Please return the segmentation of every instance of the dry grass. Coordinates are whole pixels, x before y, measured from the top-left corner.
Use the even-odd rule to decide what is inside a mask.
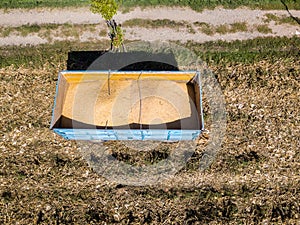
[[[269,23],[272,21],[274,21],[276,25],[280,24],[284,24],[297,25],[297,22],[292,18],[288,16],[278,16],[274,14],[270,13],[267,13],[265,16],[264,22]]]
[[[29,25],[31,24],[24,25],[17,27],[0,27],[0,37],[8,37],[11,35],[23,36],[24,37],[30,35],[35,34],[42,38],[46,38],[50,40],[54,37],[74,37],[75,39],[79,39],[79,36],[84,33],[92,33],[97,34],[97,31],[101,30],[100,35],[105,37],[106,33],[103,35],[103,26],[95,24],[72,24],[66,23],[64,24],[45,24],[41,25],[35,24]]]
[[[211,65],[224,92],[227,111],[227,132],[221,149],[214,162],[208,170],[201,172],[196,168],[202,153],[194,155],[188,165],[171,181],[154,187],[136,187],[119,185],[111,183],[94,173],[80,155],[75,142],[63,140],[48,129],[55,90],[57,71],[47,64],[37,69],[10,66],[0,69],[0,107],[1,111],[0,168],[0,224],[145,224],[193,224],[257,224],[262,223],[297,224],[300,218],[299,209],[300,156],[299,151],[300,123],[300,84],[299,80],[300,62],[298,57],[292,59],[279,59],[274,62],[263,60],[253,64],[229,63],[225,65]]]
[[[127,27],[140,27],[152,29],[157,28],[169,28],[178,30],[183,29],[187,29],[188,32],[193,34],[196,32],[191,25],[191,24],[185,21],[177,21],[166,19],[158,19],[154,20],[146,19],[129,19],[131,20],[126,20],[122,25],[122,26]]]
[[[272,29],[269,28],[267,24],[258,24],[253,26],[249,26],[246,22],[238,22],[230,24],[224,24],[216,26],[203,22],[195,22],[193,25],[197,27],[198,31],[211,36],[217,34],[222,34],[222,35],[231,33],[246,32],[250,32],[257,31],[265,34],[272,33]]]
[[[264,24],[259,24],[261,25],[256,25],[256,28],[258,32],[265,34],[272,33],[272,29],[271,28],[270,29],[268,25]]]

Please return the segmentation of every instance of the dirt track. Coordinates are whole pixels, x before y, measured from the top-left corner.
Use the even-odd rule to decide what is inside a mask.
[[[242,40],[265,36],[288,36],[299,35],[300,26],[286,23],[280,24],[273,21],[265,21],[267,14],[272,14],[278,17],[288,17],[288,13],[283,10],[272,10],[268,11],[244,9],[225,9],[205,10],[202,12],[196,12],[190,9],[182,8],[164,8],[150,8],[143,10],[139,8],[126,13],[120,13],[115,17],[118,22],[123,23],[128,20],[137,18],[154,20],[157,19],[168,19],[174,21],[182,21],[190,25],[195,32],[190,32],[186,29],[159,28],[125,27],[126,32],[125,35],[127,40],[144,40],[148,41],[159,40],[165,41],[172,40],[179,40],[183,42],[190,40],[198,42],[202,42],[220,40]],[[98,34],[100,29],[105,29],[105,24],[99,15],[92,14],[88,8],[71,8],[67,9],[41,9],[0,11],[1,20],[0,27],[17,27],[28,24],[63,24],[67,23],[74,24],[100,24],[95,32],[87,31],[89,32],[80,33],[79,38],[80,41],[100,40],[107,37]],[[49,38],[42,37],[37,33],[31,33],[26,36],[22,36],[17,33],[13,33],[8,36],[0,36],[0,45],[21,45],[30,44],[34,45],[49,42]],[[222,34],[216,33],[212,35],[208,35],[200,31],[194,24],[195,22],[206,23],[212,26],[228,25],[239,22],[246,22],[248,27],[248,31],[238,32],[231,32]],[[263,33],[258,31],[253,27],[264,24],[271,29],[271,32]],[[53,41],[57,40],[72,39],[74,37],[60,37],[51,32],[50,36]],[[300,11],[292,10],[293,16],[300,17]]]

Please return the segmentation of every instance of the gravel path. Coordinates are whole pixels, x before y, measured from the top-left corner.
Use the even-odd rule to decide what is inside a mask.
[[[207,23],[213,26],[218,26],[224,24],[230,24],[238,22],[246,22],[249,27],[253,27],[258,25],[265,24],[266,14],[273,14],[277,16],[288,16],[287,12],[283,10],[272,10],[268,11],[244,9],[224,9],[220,8],[213,10],[205,10],[202,12],[196,12],[190,9],[184,8],[171,8],[164,7],[160,8],[149,8],[144,10],[137,8],[132,11],[125,13],[117,13],[116,20],[122,24],[124,21],[136,18],[149,19],[167,19],[177,21],[185,21],[193,26],[193,22],[202,22]],[[137,28],[126,28],[126,40],[136,40],[140,39],[145,40],[179,40],[183,42],[190,40],[201,42],[219,40],[225,40],[229,41],[238,39],[243,40],[263,36],[287,36],[298,35],[300,30],[300,26],[288,24],[276,24],[273,20],[267,24],[270,29],[272,29],[272,33],[261,33],[254,29],[243,32],[221,34],[207,35],[196,28],[195,33],[191,33],[186,30],[179,29],[161,28],[146,29],[141,27]],[[39,9],[23,10],[17,9],[6,11],[0,9],[0,27],[17,27],[26,24],[50,24],[48,23],[63,24],[67,23],[76,24],[98,24],[105,30],[105,24],[100,16],[91,13],[88,8],[70,8],[66,9]],[[48,40],[36,34],[30,34],[24,37],[14,34],[4,37],[0,37],[0,45],[22,45],[29,44],[34,45],[48,42]],[[79,40],[82,41],[98,40],[104,38],[93,32],[86,32],[80,35]],[[72,39],[72,37],[58,37],[52,33],[52,40],[57,40]],[[292,10],[293,16],[300,17],[300,11]]]

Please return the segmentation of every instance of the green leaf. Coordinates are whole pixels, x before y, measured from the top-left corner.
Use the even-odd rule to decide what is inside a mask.
[[[91,0],[91,8],[90,8],[93,13],[96,13],[101,14],[102,17],[106,20],[111,20],[113,16],[117,13],[118,6],[115,0]]]

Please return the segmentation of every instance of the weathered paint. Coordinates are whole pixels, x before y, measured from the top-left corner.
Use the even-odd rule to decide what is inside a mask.
[[[141,140],[170,141],[191,140],[195,140],[201,134],[201,130],[132,130],[134,129],[126,130],[120,130],[112,129],[114,130],[96,129],[60,129],[54,128],[54,132],[58,134],[64,138],[70,140],[101,140],[105,141],[112,140]]]

